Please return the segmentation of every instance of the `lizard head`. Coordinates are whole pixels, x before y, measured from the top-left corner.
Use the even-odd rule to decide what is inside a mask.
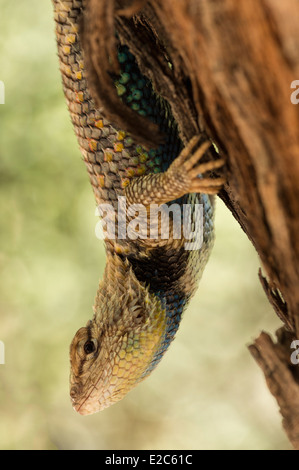
[[[84,327],[78,330],[71,344],[70,351],[71,370],[70,383],[71,389],[70,393],[74,409],[82,415],[91,414],[102,410],[120,400],[134,387],[148,375],[151,364],[164,336],[166,328],[166,314],[159,298],[149,292],[147,288],[137,280],[128,262],[123,262],[118,256],[109,254],[103,280],[100,284],[95,303],[93,319]]]

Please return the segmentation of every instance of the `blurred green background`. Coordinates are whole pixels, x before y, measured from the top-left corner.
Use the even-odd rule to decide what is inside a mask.
[[[1,22],[0,51],[1,63],[0,78],[6,85],[6,104],[0,106],[0,136],[1,226],[0,339],[5,343],[6,363],[0,366],[0,449],[290,449],[289,444],[283,431],[277,405],[267,389],[262,374],[247,350],[247,345],[264,329],[273,333],[280,324],[268,303],[257,278],[259,263],[254,250],[231,215],[219,200],[217,210],[217,241],[197,294],[187,311],[176,339],[156,371],[119,403],[96,415],[83,417],[73,411],[69,398],[68,376],[69,372],[68,351],[73,335],[92,315],[92,305],[105,262],[103,243],[95,237],[95,202],[70,121],[63,95],[56,51],[52,6],[50,1],[30,0],[25,2],[0,0]]]

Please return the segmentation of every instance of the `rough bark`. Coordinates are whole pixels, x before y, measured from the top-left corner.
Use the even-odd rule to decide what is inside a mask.
[[[183,0],[109,1],[109,8],[122,40],[127,42],[136,56],[141,68],[153,81],[157,89],[170,103],[181,130],[182,136],[186,141],[195,133],[204,132],[214,143],[227,162],[227,182],[220,195],[260,255],[264,275],[260,274],[261,282],[270,302],[283,324],[275,344],[264,332],[249,349],[264,373],[270,390],[277,400],[283,419],[283,425],[294,447],[299,450],[299,366],[291,363],[291,342],[299,336],[299,105],[291,104],[291,82],[299,78],[299,0]],[[109,51],[100,51],[101,61],[109,67]],[[140,132],[140,140],[146,142],[144,132]],[[108,3],[101,0],[102,6]]]

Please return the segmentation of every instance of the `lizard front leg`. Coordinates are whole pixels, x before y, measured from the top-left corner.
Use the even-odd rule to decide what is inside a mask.
[[[147,207],[152,203],[159,204],[163,204],[179,198],[189,193],[197,193],[216,194],[224,183],[225,177],[212,178],[203,176],[206,172],[220,168],[225,164],[223,159],[203,163],[199,163],[205,153],[211,145],[210,141],[205,141],[194,153],[194,149],[199,142],[199,137],[195,136],[183,150],[170,166],[166,172],[162,173],[148,175],[134,178],[126,188],[125,193],[128,204],[142,204]]]

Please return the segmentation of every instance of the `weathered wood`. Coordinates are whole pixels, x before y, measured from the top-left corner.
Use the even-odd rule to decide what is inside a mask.
[[[184,1],[152,0],[157,17],[179,57],[178,63],[192,81],[194,103],[199,117],[199,124],[213,140],[227,160],[228,174],[227,184],[221,196],[248,236],[259,254],[267,280],[262,283],[270,301],[287,328],[292,330],[293,336],[279,335],[277,346],[269,338],[264,333],[250,349],[265,374],[268,386],[278,402],[283,418],[283,425],[293,446],[299,449],[299,401],[298,366],[291,366],[290,359],[291,351],[291,338],[299,338],[299,117],[299,107],[291,103],[291,82],[299,77],[299,2],[292,0],[281,1],[271,0],[218,0]]]
[[[279,406],[283,418],[282,423],[288,437],[295,449],[299,449],[299,396],[298,392],[299,376],[299,371],[298,364],[293,365],[289,365],[290,353],[290,346],[294,339],[293,335],[287,332],[283,328],[277,332],[277,343],[274,343],[269,335],[263,332],[259,335],[254,344],[249,347],[251,353],[263,371],[265,376],[268,387],[271,392],[276,399]]]

